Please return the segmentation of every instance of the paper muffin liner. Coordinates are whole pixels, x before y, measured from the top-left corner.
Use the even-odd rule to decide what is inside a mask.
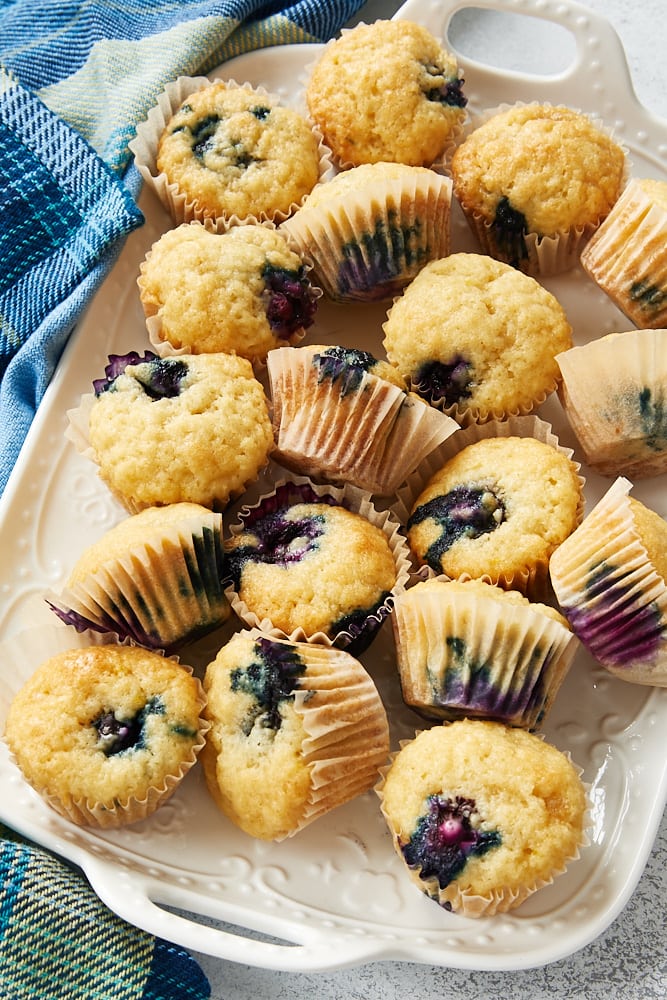
[[[571,864],[579,860],[582,850],[590,845],[590,833],[592,829],[592,805],[590,785],[583,783],[587,799],[586,811],[580,840],[573,852],[562,859],[561,863],[555,864],[548,877],[534,880],[517,887],[498,887],[484,894],[475,893],[468,889],[460,889],[455,880],[441,890],[437,877],[421,878],[421,869],[413,868],[406,863],[390,817],[384,807],[384,788],[387,776],[395,759],[403,748],[413,741],[409,739],[400,742],[399,749],[391,754],[389,763],[380,770],[380,779],[374,789],[380,801],[380,810],[391,834],[393,847],[403,866],[408,878],[417,889],[444,909],[467,918],[489,917],[515,909],[536,892],[553,884],[557,877],[565,873]],[[573,761],[568,751],[562,751],[581,779],[584,770]],[[545,739],[542,734],[536,733],[536,738]],[[417,730],[414,739],[420,734]]]
[[[152,349],[161,357],[178,356],[185,354],[200,353],[195,343],[176,346],[165,333],[163,320],[158,306],[144,295],[144,283],[143,276],[151,258],[156,243],[152,244],[140,265],[137,281],[140,300],[144,313],[145,326]],[[286,336],[275,336],[275,344],[262,351],[244,352],[238,348],[238,344],[230,342],[226,345],[216,348],[246,357],[250,360],[256,370],[264,370],[266,363],[266,355],[269,350],[284,346],[295,346],[303,340],[306,334],[306,327],[299,326]],[[305,277],[308,283],[308,292],[315,306],[323,294],[323,290],[313,282],[312,265],[302,260]],[[265,221],[256,224],[275,231],[275,224]],[[206,225],[196,220],[192,223],[185,223],[182,225]],[[269,289],[265,289],[268,303]],[[210,230],[211,226],[204,226]]]
[[[493,222],[471,207],[459,201],[460,206],[472,232],[477,239],[483,252],[498,260],[516,267],[531,277],[540,278],[560,274],[578,265],[584,248],[603,221],[604,215],[584,225],[571,227],[553,234],[543,235],[528,233],[523,235],[524,251],[518,261],[501,246],[496,237]],[[615,142],[625,153],[625,166],[620,188],[624,188],[630,173],[628,150],[600,118],[571,106],[571,110],[589,119],[593,125]],[[497,114],[518,107],[526,106],[529,102],[518,102],[514,104],[505,103],[479,113],[466,130],[468,134]],[[549,102],[539,101],[540,106],[551,106]]]
[[[448,137],[441,152],[428,166],[432,169],[446,172],[452,156],[457,146],[463,137],[468,114],[467,109],[461,108],[459,118],[453,116]],[[325,43],[317,58],[306,64],[298,80],[299,88],[299,103],[305,110],[304,112],[314,128],[318,127],[308,109],[308,104],[306,95],[310,78],[316,65],[322,57],[325,51],[333,45],[336,40],[335,36]],[[348,170],[360,165],[339,155],[336,151],[331,150],[331,161],[338,170]],[[354,29],[351,27],[343,27],[338,35],[343,36]],[[459,79],[464,82],[462,72],[459,67]],[[356,26],[369,24],[368,22],[360,21]]]
[[[556,355],[564,378],[558,395],[583,452],[587,466],[604,476],[626,475],[634,479],[656,476],[667,470],[667,428],[664,421],[665,391],[667,384],[667,330],[646,329],[611,334]]]
[[[667,326],[667,211],[646,193],[639,179],[633,178],[628,183],[623,193],[597,231],[587,244],[581,256],[581,264],[589,275],[635,325],[640,328],[663,328]]]
[[[150,649],[171,650],[223,624],[231,615],[231,608],[223,590],[222,515],[203,509],[200,514],[187,513],[176,522],[152,531],[147,528],[145,541],[131,545],[121,556],[112,556],[92,573],[66,587],[58,594],[50,591],[46,596],[47,603],[61,620],[81,631],[87,629],[111,633]]]
[[[273,409],[273,421],[276,446],[275,458],[289,469],[313,478],[352,484],[370,493],[382,496],[392,495],[424,457],[458,429],[455,422],[387,380],[360,369],[349,369],[334,377],[323,377],[313,361],[317,350],[284,348],[272,351],[267,359]]]
[[[305,502],[323,502],[341,506],[360,515],[384,532],[395,560],[396,568],[396,580],[389,594],[379,607],[362,621],[353,623],[346,629],[339,631],[332,637],[321,631],[308,635],[302,626],[288,634],[267,618],[262,619],[243,601],[230,581],[225,587],[225,593],[235,614],[250,628],[255,628],[269,636],[288,639],[293,642],[309,642],[340,648],[355,656],[363,652],[376,636],[377,632],[393,608],[395,598],[406,586],[410,577],[410,559],[407,543],[398,523],[389,510],[377,510],[368,493],[348,484],[340,486],[318,484],[307,477],[295,475],[289,478],[278,478],[265,492],[260,492],[260,482],[246,494],[247,500],[229,525],[230,536],[237,536],[259,518],[289,505]]]
[[[654,568],[634,523],[628,494],[632,487],[629,480],[619,477],[572,535],[552,555],[550,567],[551,582],[561,609],[575,633],[597,661],[610,672],[624,680],[646,685],[667,686],[667,584]]]
[[[277,225],[298,208],[301,202],[293,204],[286,210],[278,210],[272,213],[262,212],[241,217],[235,214],[212,214],[180,190],[178,184],[169,181],[166,175],[157,169],[156,161],[159,140],[169,121],[187,98],[194,93],[222,81],[204,76],[181,76],[166,86],[145,120],[138,125],[135,137],[127,144],[134,155],[136,165],[147,187],[155,193],[176,224],[197,220],[203,223],[216,232],[222,232],[236,224],[259,224],[269,222]],[[326,146],[319,131],[309,122],[318,143],[319,155],[319,180],[324,179],[331,171],[331,153]],[[280,98],[260,86],[238,82],[232,79],[223,81],[229,88],[249,88],[273,105],[281,105]]]
[[[288,835],[291,836],[326,813],[374,787],[381,767],[389,757],[389,727],[384,705],[374,682],[359,662],[343,650],[308,643],[303,655],[307,668],[295,693],[295,710],[302,719],[306,736],[302,748],[303,758],[311,773],[311,787],[300,824]]]
[[[451,180],[435,171],[414,170],[406,166],[404,178],[374,178],[365,182],[360,178],[358,187],[341,195],[336,193],[336,185],[332,184],[331,197],[319,205],[310,206],[306,204],[281,225],[293,245],[312,265],[318,282],[330,298],[337,301],[371,301],[391,298],[410,282],[427,262],[449,255],[450,233]]]
[[[190,769],[194,766],[205,744],[205,737],[210,727],[203,715],[206,699],[202,685],[189,666],[182,664],[174,657],[168,657],[178,668],[192,677],[199,707],[198,738],[175,771],[166,774],[160,784],[150,786],[143,797],[130,794],[124,799],[117,799],[111,804],[83,798],[76,798],[66,801],[46,788],[34,788],[40,797],[55,811],[77,825],[106,829],[114,829],[139,822],[149,817],[173,795]],[[51,657],[70,650],[84,650],[93,646],[112,645],[132,646],[131,641],[119,642],[116,637],[89,631],[79,633],[62,625],[29,628],[17,633],[2,643],[2,649],[5,682],[0,693],[1,718],[3,727],[12,698],[40,665]],[[11,748],[10,757],[17,767],[21,769]]]
[[[426,588],[418,584],[397,596],[392,619],[399,674],[404,702],[426,717],[450,720],[463,717],[488,718],[533,731],[541,727],[568,672],[579,644],[576,637],[563,622],[551,617],[533,604],[512,602],[481,593],[479,588]]]

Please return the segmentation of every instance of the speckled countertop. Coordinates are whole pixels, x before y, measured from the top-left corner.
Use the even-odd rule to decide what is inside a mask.
[[[667,941],[665,914],[667,906],[667,815],[664,816],[643,875],[621,914],[598,939],[570,957],[540,968],[510,972],[465,971],[400,962],[368,964],[331,973],[297,974],[266,970],[227,962],[204,955],[197,955],[212,984],[212,1000],[295,1000],[309,996],[321,1000],[397,1000],[406,996],[428,1000],[445,997],[455,1000],[485,1000],[500,997],[516,1000],[550,998],[637,1000],[663,1000],[667,995]],[[667,119],[667,23],[664,0],[589,0],[587,7],[612,23],[624,46],[637,97],[653,113]],[[488,44],[488,51],[496,51],[499,39],[486,36],[488,21],[472,14],[473,1],[466,17],[471,41],[476,46]],[[401,5],[391,0],[368,0],[355,20],[369,21],[379,17],[390,17]],[[526,50],[518,33],[511,39],[502,39],[506,59]],[[521,10],[521,0],[503,0],[506,9]],[[559,5],[551,0],[544,0],[543,7]]]

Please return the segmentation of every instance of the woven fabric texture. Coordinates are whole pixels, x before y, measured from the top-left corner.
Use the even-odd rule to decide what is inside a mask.
[[[177,76],[205,73],[233,56],[269,45],[328,40],[362,6],[363,0],[301,0],[289,5],[248,0],[107,0],[0,0],[0,323],[0,494],[3,490],[71,330],[112,265],[127,235],[143,221],[135,203],[140,184],[127,144],[166,83]]]

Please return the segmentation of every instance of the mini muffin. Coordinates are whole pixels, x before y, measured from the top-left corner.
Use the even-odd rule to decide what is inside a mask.
[[[513,589],[537,599],[545,593],[549,560],[553,552],[574,530],[581,518],[583,507],[580,481],[576,465],[565,451],[532,437],[484,438],[462,449],[434,474],[413,505],[407,525],[409,545],[419,563],[453,579],[463,576],[485,579],[506,589]]]
[[[356,497],[357,510],[344,505],[356,501],[354,496],[324,488],[316,489],[307,480],[279,483],[274,492],[261,498],[254,507],[245,507],[224,544],[227,574],[231,585],[228,594],[234,610],[243,621],[266,632],[295,640],[306,639],[337,645],[357,654],[367,647],[391,609],[394,592],[403,587],[408,574],[405,547],[398,524],[389,513],[379,514],[363,494]]]
[[[584,454],[587,465],[602,475],[615,476],[621,473],[636,479],[658,475],[667,469],[667,329],[646,329],[611,334],[565,352],[557,357],[563,378],[559,393],[563,407]]]
[[[229,81],[181,77],[166,88],[158,103],[138,130],[132,146],[139,169],[178,223],[199,218],[223,229],[235,222],[258,220],[282,221],[316,185],[326,165],[318,138],[309,122],[297,111],[281,105],[278,97],[262,89]]]
[[[62,594],[51,596],[48,602],[59,618],[80,630],[91,629],[108,632],[150,648],[170,650],[217,627],[229,618],[231,610],[223,589],[222,515],[196,504],[178,503],[160,507],[148,508],[123,520],[84,550],[72,569]]]
[[[397,369],[366,352],[338,347],[305,347],[274,349],[266,360],[270,382],[276,459],[288,468],[301,474],[336,482],[349,482],[371,493],[390,496],[426,456],[459,428],[456,422],[407,391]]]
[[[298,342],[313,322],[320,293],[311,283],[306,268],[298,254],[291,251],[278,231],[262,226],[237,226],[222,234],[211,232],[201,223],[192,222],[167,231],[152,246],[141,266],[138,281],[140,296],[152,345],[160,355],[179,353],[234,353],[255,362],[264,360],[270,349]]]
[[[328,44],[310,74],[306,92],[308,109],[337,161],[345,167],[381,161],[391,161],[427,167],[439,159],[460,134],[466,101],[456,60],[424,26],[404,20],[378,20],[370,24],[359,24]]]
[[[667,686],[667,523],[650,507],[628,496],[632,485],[627,479],[618,478],[579,527],[554,554],[550,568],[552,585],[562,610],[579,638],[596,660],[612,674],[626,681],[661,687]]]
[[[143,357],[134,352],[127,355],[112,355],[104,377],[94,381],[95,396],[84,396],[79,408],[68,413],[70,421],[69,438],[97,464],[101,479],[132,514],[146,507],[188,501],[219,510],[244,489],[266,463],[274,441],[266,396],[248,360],[228,354],[185,355],[161,359],[149,351]]]
[[[45,660],[19,690],[11,703],[4,737],[25,779],[53,808],[76,824],[112,828],[145,819],[171,796],[194,763],[204,743],[205,724],[201,716],[205,699],[200,682],[185,668],[155,652],[136,647],[109,644],[67,650]]]
[[[482,254],[458,253],[426,265],[391,306],[384,327],[384,346],[388,357],[415,392],[462,423],[492,419],[531,411],[556,389],[561,374],[554,356],[572,346],[572,329],[558,300],[533,278]]]
[[[629,181],[627,186],[605,220],[586,246],[581,256],[581,263],[590,276],[638,328],[662,328],[667,326],[667,181],[635,178]]]
[[[238,632],[207,667],[204,684],[207,695],[206,715],[211,725],[202,759],[208,788],[222,812],[245,832],[260,839],[279,840],[292,835],[336,807],[371,789],[377,781],[379,769],[388,760],[389,740],[387,716],[375,685],[360,663],[345,651],[307,643],[293,643],[253,632]]]
[[[318,281],[330,298],[340,301],[388,299],[401,290],[428,261],[447,256],[450,244],[451,180],[431,169],[394,163],[380,162],[354,167],[317,186],[299,209],[281,227],[312,266]]]
[[[489,718],[533,731],[541,727],[567,674],[579,643],[563,617],[548,605],[530,602],[517,591],[507,591],[479,580],[449,581],[442,577],[420,582],[397,596],[392,618],[402,692],[405,702],[428,718],[453,719],[464,717]]]
[[[443,907],[467,917],[488,916],[514,909],[535,891],[551,883],[579,853],[587,842],[586,827],[587,794],[578,770],[564,753],[532,733],[491,721],[460,720],[424,731],[400,748],[378,789],[382,811],[393,839],[394,847],[412,881],[423,893]]]
[[[625,178],[625,152],[593,119],[567,107],[533,103],[513,106],[492,114],[472,131],[455,152],[451,165],[454,193],[484,251],[532,275],[544,275],[563,271],[577,264],[582,248],[619,198]]]

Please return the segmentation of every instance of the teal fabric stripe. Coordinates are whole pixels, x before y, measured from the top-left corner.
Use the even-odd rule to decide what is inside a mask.
[[[210,995],[210,986],[198,965],[184,951],[127,924],[108,910],[90,889],[83,875],[41,848],[3,838],[0,843],[0,1000],[206,1000]],[[9,834],[6,828],[0,826],[0,833]]]

